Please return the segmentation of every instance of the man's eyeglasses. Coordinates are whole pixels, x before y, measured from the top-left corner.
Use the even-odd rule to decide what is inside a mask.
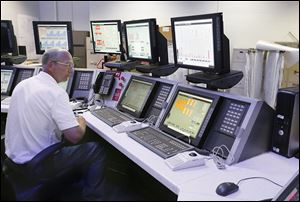
[[[72,63],[65,63],[58,61],[52,61],[58,64],[64,65],[69,67],[70,69],[74,69],[74,64]]]

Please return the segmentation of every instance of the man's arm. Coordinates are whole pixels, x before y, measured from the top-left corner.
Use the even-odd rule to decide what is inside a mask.
[[[65,138],[69,141],[74,144],[78,143],[83,137],[85,133],[86,127],[86,123],[85,119],[81,116],[79,116],[77,117],[77,121],[79,125],[80,126],[73,127],[62,131],[64,135],[64,139]]]

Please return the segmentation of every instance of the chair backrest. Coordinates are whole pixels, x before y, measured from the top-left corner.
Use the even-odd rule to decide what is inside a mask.
[[[49,157],[60,150],[65,144],[64,142],[59,142],[57,143],[52,145],[43,150],[39,153],[31,160],[27,163],[27,166],[31,168],[29,169],[36,169],[37,166],[43,161],[47,160],[48,156]]]
[[[44,186],[47,186],[48,181],[55,180],[53,179],[44,179],[40,180],[36,179],[34,174],[41,164],[41,163],[45,161],[65,145],[63,141],[50,146],[43,150],[39,153],[30,161],[24,164],[17,164],[7,157],[6,158],[2,166],[2,171],[5,177],[14,190],[16,200],[41,200],[42,191]],[[28,173],[28,170],[33,172]],[[1,140],[1,143],[5,140]]]

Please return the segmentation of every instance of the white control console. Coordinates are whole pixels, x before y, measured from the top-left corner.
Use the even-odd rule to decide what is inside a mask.
[[[113,127],[114,130],[118,133],[126,132],[130,132],[136,130],[144,128],[149,126],[149,124],[147,124],[135,121],[126,121],[124,122],[123,122]]]
[[[205,165],[205,159],[200,155],[194,151],[185,151],[187,152],[183,152],[169,158],[165,160],[165,163],[173,170],[179,170],[181,169],[193,167]]]

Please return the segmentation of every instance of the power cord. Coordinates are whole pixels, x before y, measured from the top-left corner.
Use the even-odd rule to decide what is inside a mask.
[[[226,168],[225,164],[225,160],[222,158],[229,159],[232,163],[234,160],[234,158],[230,152],[230,151],[226,145],[219,145],[221,146],[217,146],[212,149],[212,153],[211,156],[217,168],[222,170]],[[225,155],[225,153],[223,149],[225,149],[228,154],[229,155]]]
[[[280,187],[284,187],[283,186],[267,178],[263,177],[258,177],[254,176],[256,177],[252,177],[244,178],[242,179],[237,182],[237,185],[239,185],[239,183],[246,180],[255,179],[264,179]]]
[[[141,122],[144,123],[150,123],[148,124],[152,126],[155,125],[155,119],[158,117],[154,115],[149,116],[147,119],[146,119]]]
[[[95,102],[99,102],[101,104],[98,105],[97,103],[97,105],[101,107],[101,108],[105,106],[105,100],[100,94],[99,99],[95,100]]]

